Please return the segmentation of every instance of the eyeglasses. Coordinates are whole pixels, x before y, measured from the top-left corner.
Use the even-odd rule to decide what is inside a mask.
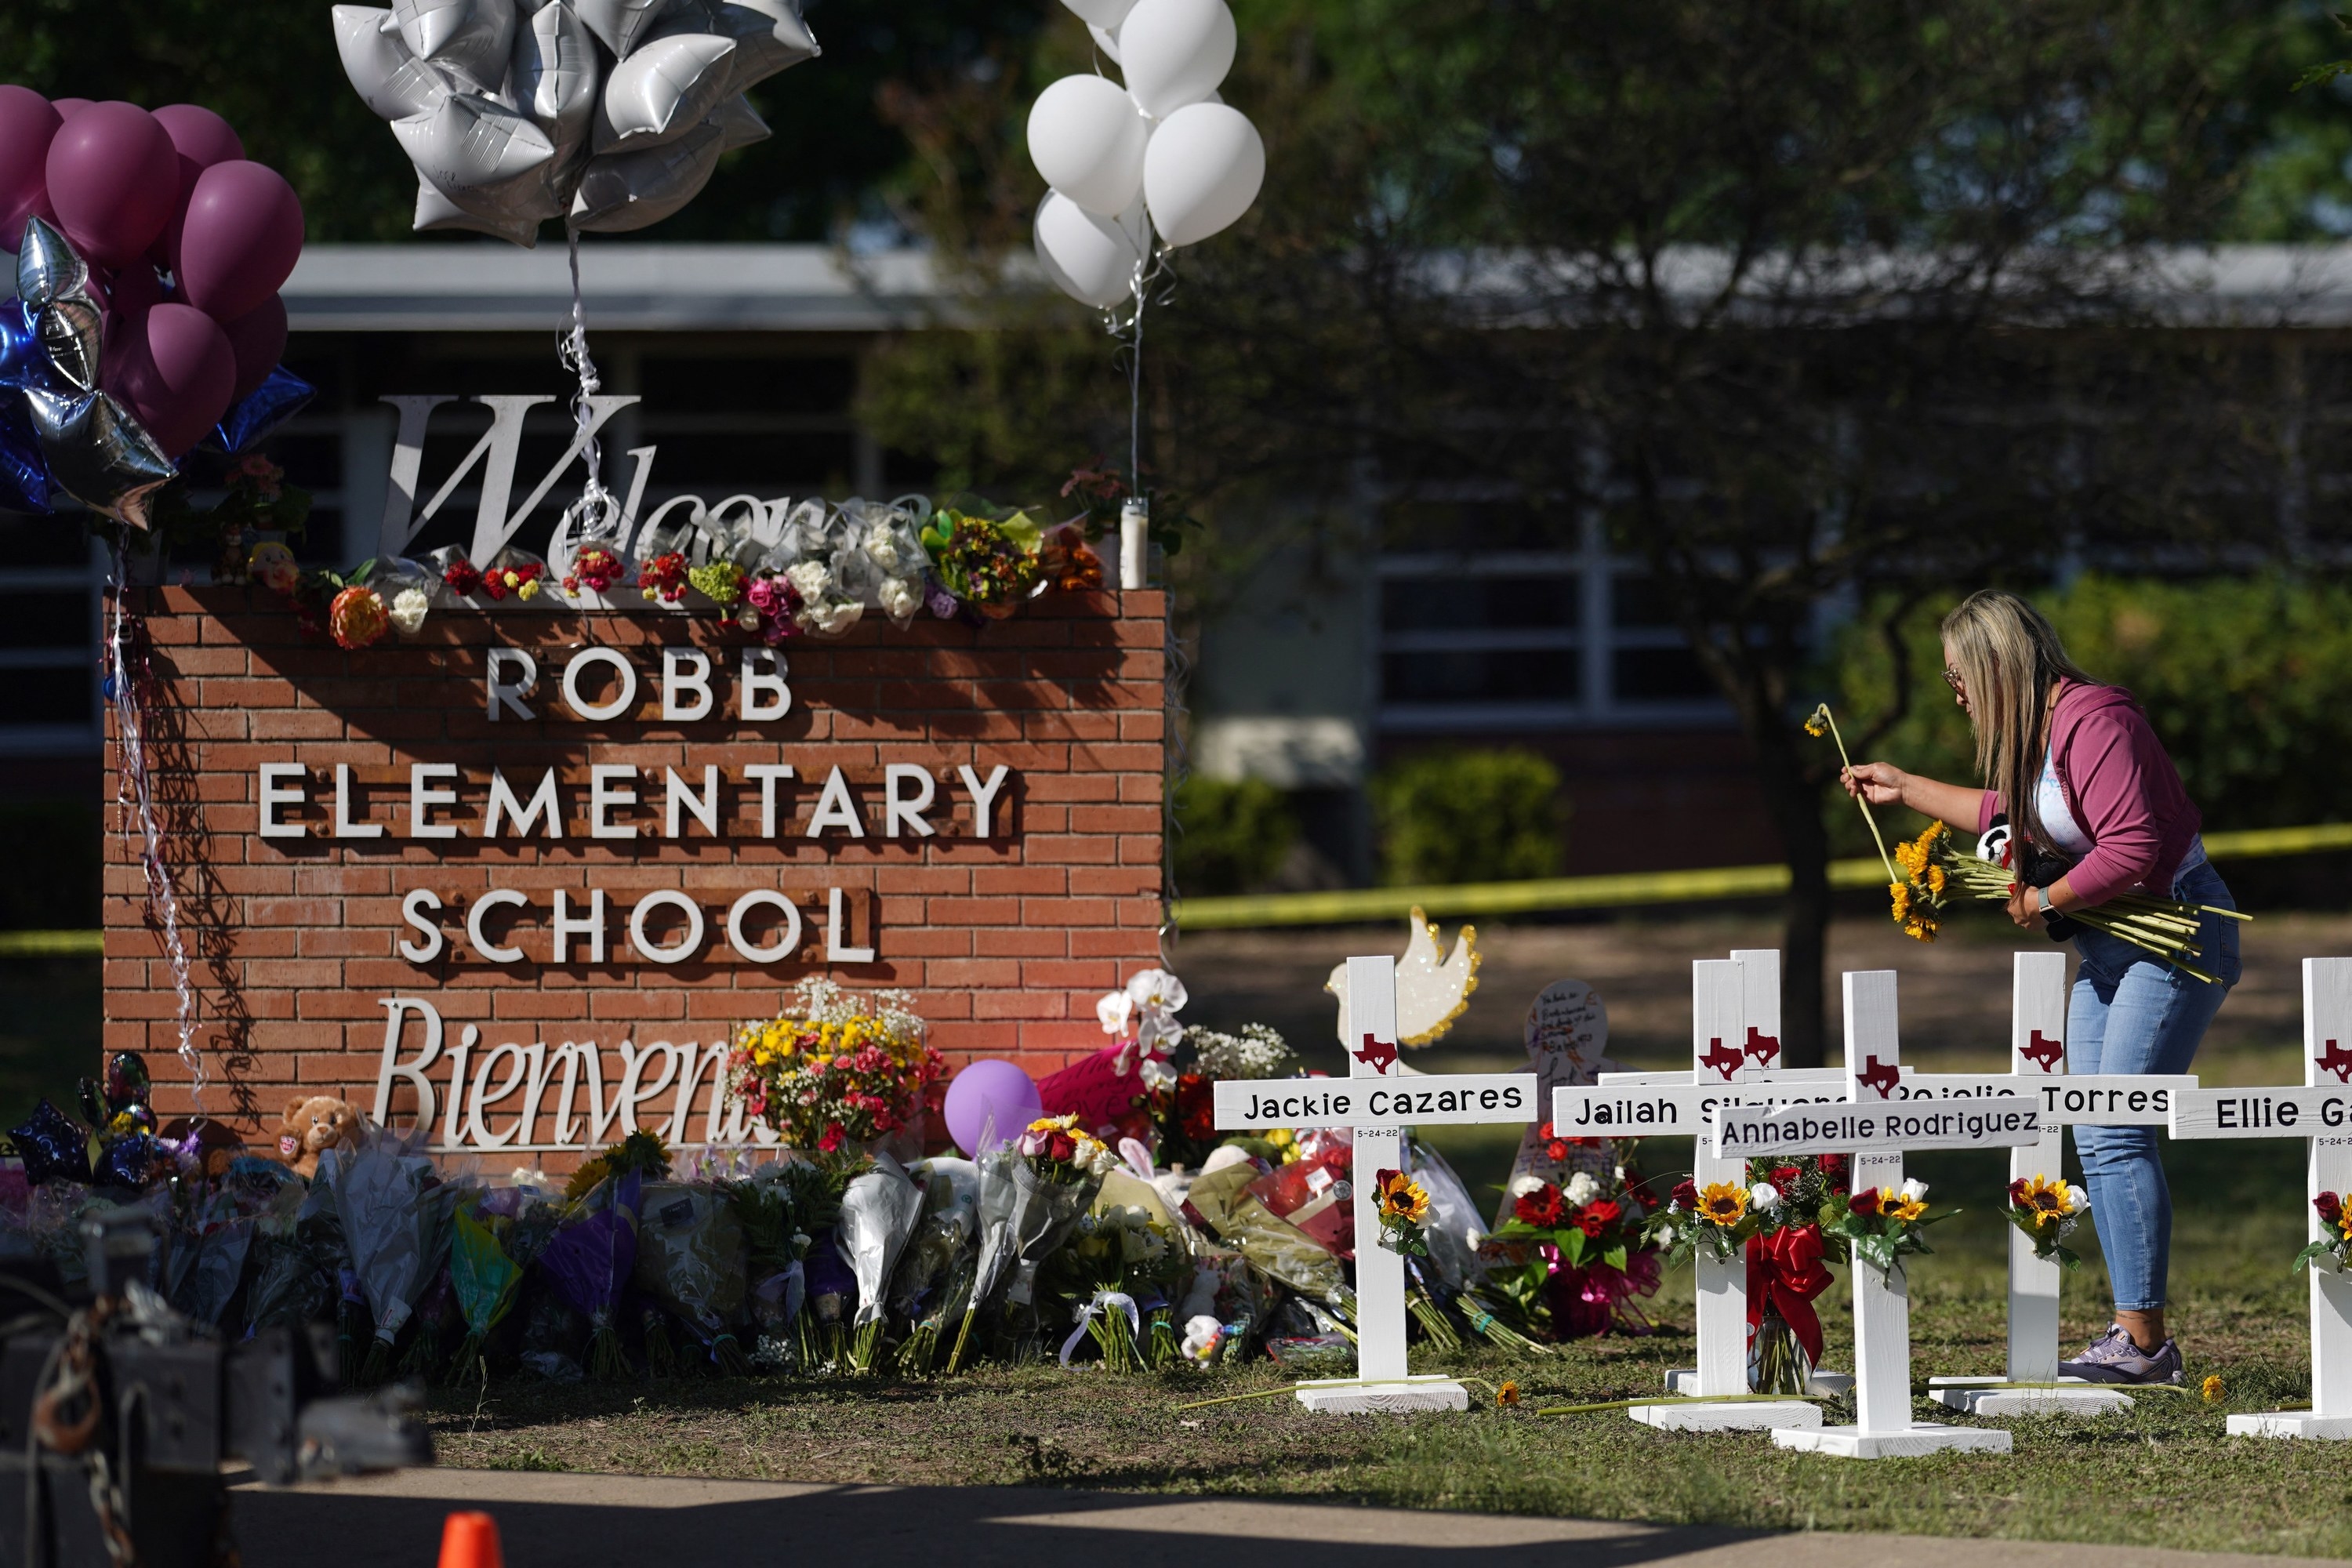
[[[1948,666],[1942,671],[1942,678],[1949,689],[1956,694],[1964,692],[1964,682],[1962,678],[1954,668]]]

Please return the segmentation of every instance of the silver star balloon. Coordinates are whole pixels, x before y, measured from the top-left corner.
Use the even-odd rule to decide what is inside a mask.
[[[543,219],[565,218],[575,230],[638,229],[678,210],[706,185],[719,153],[764,139],[770,132],[743,93],[761,80],[820,52],[793,0],[396,0],[388,9],[341,4],[332,13],[345,73],[369,109],[388,121],[421,177],[415,227],[470,229],[530,247]]]
[[[25,395],[54,483],[93,510],[143,530],[148,527],[154,494],[177,475],[174,466],[139,423],[110,395],[101,391],[68,395],[28,388]]]
[[[85,392],[95,387],[100,357],[103,308],[85,261],[63,235],[43,219],[29,219],[17,263],[17,292],[32,310],[35,334],[58,374]]]

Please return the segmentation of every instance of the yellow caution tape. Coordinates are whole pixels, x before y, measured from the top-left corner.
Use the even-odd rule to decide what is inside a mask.
[[[1769,864],[1716,868],[1481,883],[1183,900],[1171,911],[1179,929],[1189,931],[1369,922],[1405,918],[1417,906],[1430,918],[1469,917],[1780,896],[1791,883],[1786,865]],[[2215,859],[2268,858],[2352,848],[2352,823],[2207,834],[2207,850]],[[1848,890],[1883,886],[1887,877],[1880,860],[1869,858],[1832,860],[1827,877],[1832,889]]]
[[[103,950],[103,931],[0,931],[0,957],[100,956]]]

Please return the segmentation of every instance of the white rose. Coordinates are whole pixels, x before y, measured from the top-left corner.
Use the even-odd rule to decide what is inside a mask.
[[[1749,1189],[1749,1198],[1751,1206],[1759,1211],[1769,1212],[1778,1208],[1780,1203],[1780,1192],[1769,1183],[1758,1183]]]
[[[1916,1178],[1908,1178],[1903,1183],[1899,1194],[1904,1201],[1919,1201],[1925,1198],[1928,1190],[1927,1184]]]
[[[1591,1202],[1600,1195],[1600,1184],[1589,1173],[1580,1171],[1576,1173],[1563,1189],[1563,1194],[1569,1204],[1580,1206]]]
[[[2065,1212],[2069,1215],[2076,1215],[2086,1212],[2090,1206],[2086,1191],[2079,1185],[2070,1185],[2067,1190]]]
[[[388,616],[395,629],[403,635],[411,635],[420,629],[425,619],[430,606],[430,597],[425,589],[410,586],[400,590],[393,598],[388,608]]]
[[[1513,1179],[1509,1187],[1509,1195],[1514,1199],[1541,1191],[1548,1184],[1540,1178],[1531,1174],[1525,1174]]]

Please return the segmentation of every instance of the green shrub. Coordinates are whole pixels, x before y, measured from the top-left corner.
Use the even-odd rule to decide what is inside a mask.
[[[1262,779],[1229,781],[1194,775],[1185,779],[1176,795],[1175,871],[1180,890],[1186,895],[1234,894],[1252,890],[1275,876],[1298,834],[1297,824],[1284,792]]]
[[[1509,749],[1434,751],[1404,757],[1380,769],[1370,787],[1379,841],[1381,881],[1391,886],[1533,879],[1558,874],[1564,856],[1568,807],[1558,766],[1531,750]]]
[[[2352,751],[2352,585],[2270,576],[2175,582],[2084,576],[2064,591],[2028,595],[2059,631],[2075,662],[2095,679],[2131,689],[2171,755],[2208,826],[2219,829],[2352,820],[2352,774],[2336,764]],[[1905,629],[1911,659],[1911,711],[1872,752],[1872,756],[1950,782],[1977,783],[1967,721],[1937,676],[1942,666],[1936,626],[1958,594],[1922,607]],[[1891,666],[1873,619],[1865,616],[1841,637],[1834,680],[1842,724],[1853,738],[1892,703]],[[1841,795],[1828,807],[1841,853],[1868,853],[1860,816]]]

